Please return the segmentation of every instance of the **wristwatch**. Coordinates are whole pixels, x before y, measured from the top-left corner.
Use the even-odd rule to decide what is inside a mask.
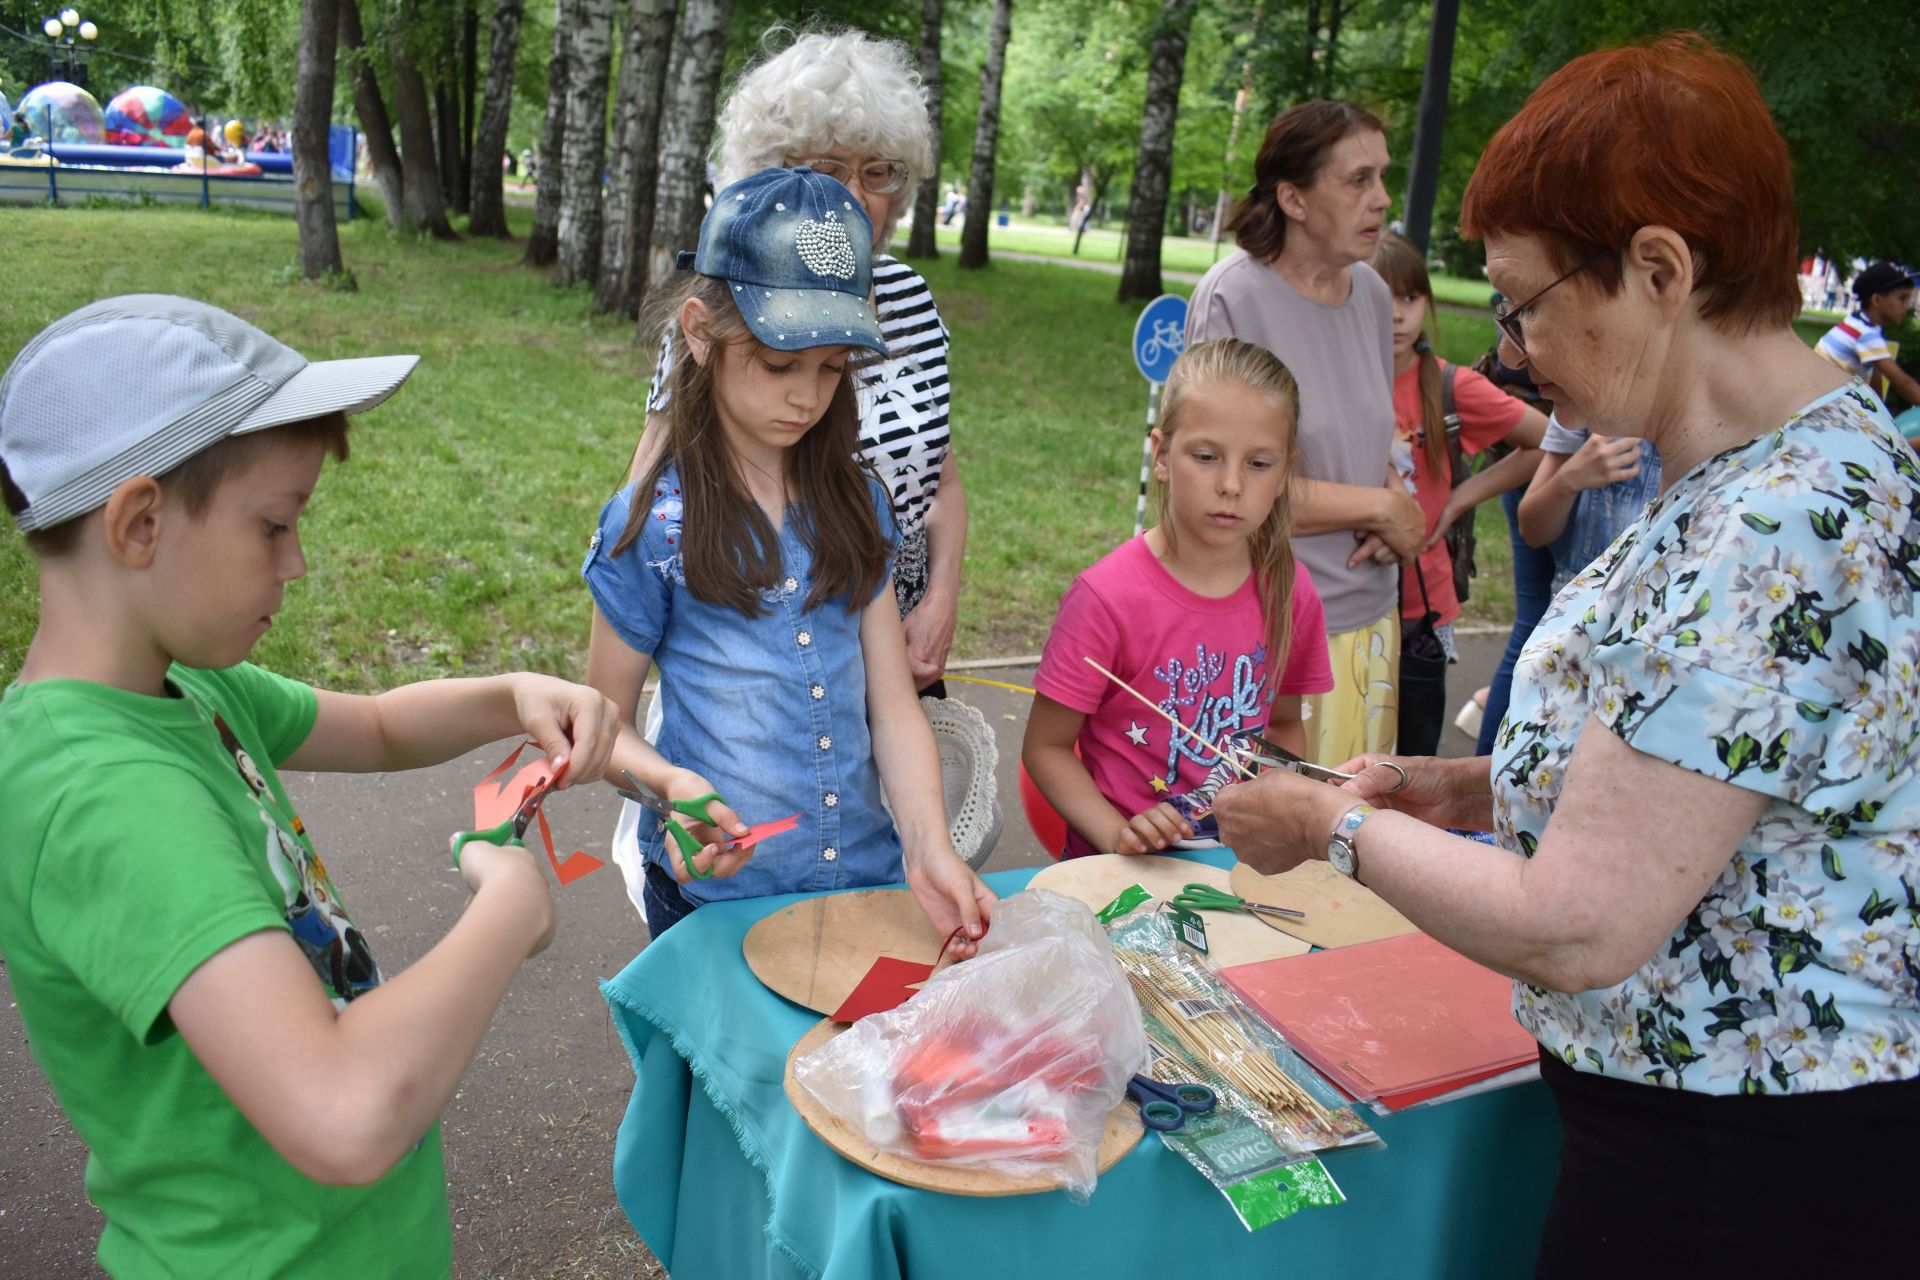
[[[1364,802],[1351,807],[1336,823],[1327,845],[1327,860],[1336,871],[1352,879],[1359,880],[1357,858],[1354,840],[1363,822],[1378,810]]]

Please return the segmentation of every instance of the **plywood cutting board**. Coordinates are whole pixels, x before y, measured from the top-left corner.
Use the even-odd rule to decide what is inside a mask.
[[[1228,892],[1229,878],[1227,871],[1202,863],[1158,855],[1143,856],[1104,854],[1064,860],[1037,873],[1030,882],[1031,888],[1043,888],[1081,902],[1097,913],[1129,886],[1138,883],[1157,899],[1170,900],[1188,883],[1201,883]],[[1201,915],[1207,930],[1210,962],[1221,967],[1308,953],[1310,944],[1269,928],[1255,916],[1244,912],[1207,911]]]
[[[793,1047],[787,1061],[784,1083],[786,1095],[812,1131],[841,1156],[877,1175],[903,1185],[950,1194],[981,1197],[1007,1196],[1055,1190],[1059,1183],[1043,1178],[1022,1179],[989,1169],[923,1161],[879,1150],[859,1131],[835,1115],[795,1080],[794,1062],[825,1044],[848,1027],[827,1019],[810,1029]],[[1097,1158],[1097,1169],[1102,1175],[1138,1144],[1145,1131],[1136,1108],[1125,1100],[1110,1113]]]
[[[1416,932],[1416,926],[1371,890],[1334,870],[1327,862],[1313,858],[1278,876],[1263,876],[1242,862],[1233,866],[1229,879],[1231,892],[1250,901],[1293,908],[1307,912],[1305,920],[1258,917],[1263,925],[1326,949]]]
[[[913,896],[906,889],[874,889],[808,898],[781,909],[755,923],[743,939],[743,956],[755,976],[777,994],[825,1016],[838,1010],[878,958],[885,956],[931,965],[939,959],[946,939],[936,934]]]

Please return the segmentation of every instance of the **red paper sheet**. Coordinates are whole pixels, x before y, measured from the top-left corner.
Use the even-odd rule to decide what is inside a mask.
[[[887,1011],[897,1007],[915,994],[914,984],[925,982],[932,974],[934,966],[881,955],[877,958],[855,989],[832,1015],[833,1021],[850,1023],[872,1014]]]
[[[1537,1042],[1511,1016],[1512,981],[1473,962],[1418,932],[1294,957],[1223,968],[1221,974],[1243,998],[1271,1022],[1301,1055],[1354,1097],[1399,1107],[1523,1065],[1537,1057]]]

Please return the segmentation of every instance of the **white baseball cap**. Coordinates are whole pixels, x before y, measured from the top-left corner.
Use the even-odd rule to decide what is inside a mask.
[[[29,506],[14,518],[24,532],[48,528],[102,506],[116,486],[137,475],[161,476],[222,439],[333,413],[355,414],[376,407],[398,389],[419,361],[416,355],[399,355],[312,362],[256,327],[219,308],[177,295],[139,294],[103,299],[62,317],[28,341],[0,381],[0,459]]]

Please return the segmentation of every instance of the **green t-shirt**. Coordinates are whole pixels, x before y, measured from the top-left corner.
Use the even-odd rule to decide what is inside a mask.
[[[322,1185],[299,1173],[266,1142],[207,1073],[169,1020],[168,1001],[197,966],[243,936],[274,928],[292,933],[338,1008],[382,979],[289,803],[275,770],[310,734],[317,708],[313,690],[245,664],[221,672],[171,668],[172,697],[151,697],[89,682],[50,680],[9,687],[0,703],[0,946],[34,1056],[90,1154],[86,1190],[108,1219],[98,1250],[99,1263],[115,1276],[438,1276],[451,1271],[451,1233],[438,1125],[377,1184],[356,1189]]]

